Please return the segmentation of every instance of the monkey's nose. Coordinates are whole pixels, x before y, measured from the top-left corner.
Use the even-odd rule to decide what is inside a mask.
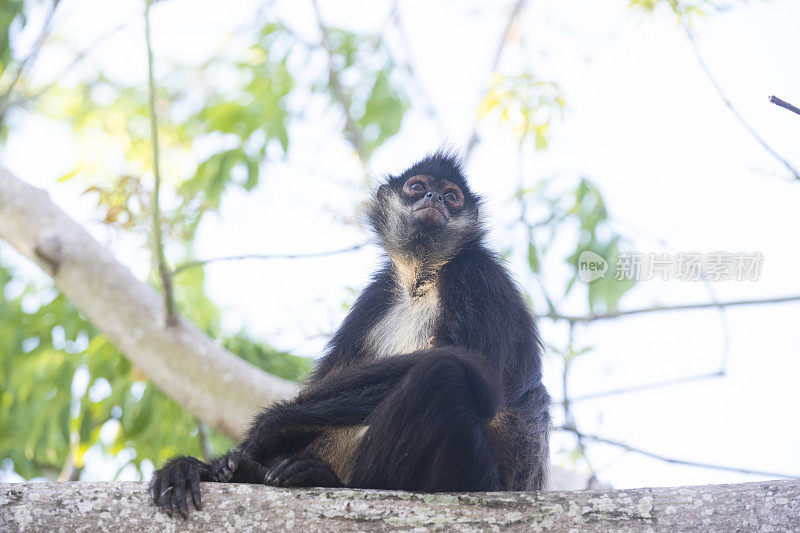
[[[425,196],[431,199],[436,202],[443,202],[443,197],[441,194],[435,193],[431,191],[428,191]]]

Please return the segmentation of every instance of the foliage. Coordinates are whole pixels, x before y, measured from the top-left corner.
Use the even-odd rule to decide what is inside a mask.
[[[0,418],[0,457],[12,459],[15,472],[27,478],[58,473],[69,455],[80,469],[87,451],[93,447],[115,456],[123,449],[135,451],[129,463],[138,469],[145,459],[157,465],[176,454],[204,455],[198,437],[198,421],[156,387],[115,348],[66,298],[49,287],[26,285],[6,266],[0,264]],[[310,360],[275,351],[265,344],[240,335],[222,340],[226,347],[256,366],[286,379],[301,380],[311,367]],[[218,312],[197,288],[188,289],[202,279],[202,270],[194,270],[194,280],[179,285],[179,300],[191,310],[190,317],[201,325],[214,328]],[[226,438],[212,431],[208,437],[212,453],[219,453],[231,445]]]
[[[399,131],[403,116],[409,104],[407,96],[398,81],[399,73],[384,40],[379,36],[360,35],[340,29],[330,29],[326,32],[331,51],[331,69],[344,92],[346,112],[354,118],[358,127],[359,144],[364,148],[363,157],[369,157],[376,148]],[[333,103],[337,103],[333,86],[329,85],[329,93]]]
[[[553,118],[560,115],[565,105],[565,97],[556,83],[539,80],[531,74],[525,73],[518,76],[505,76],[495,75],[491,84],[478,109],[478,118],[482,119],[492,113],[496,114],[501,124],[509,124],[521,144],[531,135],[534,140],[534,145],[537,150],[547,149],[550,133],[550,126]]]
[[[529,268],[535,274],[540,275],[541,258],[548,254],[557,237],[562,247],[567,243],[569,254],[564,260],[571,270],[570,276],[563,289],[563,295],[567,296],[575,288],[578,277],[578,259],[584,251],[591,251],[603,257],[613,268],[603,277],[584,285],[587,289],[586,295],[589,311],[615,311],[620,298],[634,286],[634,280],[628,279],[617,280],[613,269],[625,239],[610,223],[608,212],[600,190],[592,181],[581,177],[574,186],[560,191],[552,181],[543,181],[536,188],[519,190],[516,196],[523,206],[522,224],[526,227],[528,236],[527,251]],[[553,302],[547,302],[553,312]]]
[[[24,26],[25,18],[23,9],[24,5],[24,0],[4,0],[0,5],[0,75],[4,72],[12,56],[11,39],[12,25],[18,20]]]
[[[696,17],[704,16],[711,10],[719,10],[725,7],[721,2],[714,0],[696,0],[692,1],[682,0],[630,0],[629,4],[631,8],[649,15],[658,10],[663,9],[675,16],[678,23],[689,26]]]

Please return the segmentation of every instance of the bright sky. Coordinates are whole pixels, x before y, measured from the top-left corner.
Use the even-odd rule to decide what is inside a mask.
[[[562,85],[569,106],[563,123],[555,127],[549,152],[524,154],[524,171],[528,185],[548,176],[588,176],[600,186],[612,215],[633,236],[637,251],[760,251],[765,257],[760,281],[714,283],[719,300],[798,294],[796,228],[800,226],[800,189],[732,117],[701,71],[685,36],[668,15],[644,18],[628,10],[626,0],[531,0],[501,63],[501,72],[528,70]],[[730,349],[725,378],[578,403],[574,410],[582,430],[675,458],[800,475],[800,398],[796,377],[800,372],[800,304],[729,309]],[[364,229],[339,223],[363,196],[360,167],[338,132],[339,115],[312,107],[308,120],[293,127],[290,160],[267,165],[262,184],[251,194],[230,193],[218,217],[211,217],[200,227],[198,257],[248,253],[312,252],[348,246],[368,238]],[[400,133],[376,153],[369,169],[374,176],[399,170],[445,141],[459,147],[467,140],[510,3],[403,0],[400,4],[418,74],[443,118],[443,132],[417,106],[407,115]],[[221,263],[207,267],[209,295],[225,310],[225,324],[231,331],[243,327],[278,346],[315,356],[345,314],[341,303],[352,301],[379,260],[376,248],[345,255],[299,261]],[[793,0],[753,1],[697,24],[697,43],[712,72],[742,114],[778,152],[800,167],[800,118],[767,102],[769,94],[800,103],[800,72],[798,65],[800,3]],[[594,346],[594,352],[575,363],[569,387],[574,395],[717,370],[723,351],[723,328],[717,311],[650,314],[577,328],[578,344]],[[224,9],[209,0],[168,0],[152,9],[158,75],[166,75],[172,63],[199,63],[254,13],[255,1],[229,1]],[[127,20],[135,21],[101,46],[90,60],[110,74],[133,82],[145,83],[140,1],[63,0],[59,32],[82,44]],[[2,152],[3,162],[22,178],[45,187],[73,217],[88,223],[95,215],[77,194],[78,185],[54,185],[52,180],[72,167],[75,147],[66,130],[38,118],[22,122]],[[522,237],[503,230],[517,214],[510,197],[517,183],[518,162],[515,139],[489,120],[482,126],[482,142],[468,168],[474,188],[488,199],[493,246],[522,245]],[[602,479],[618,488],[753,480],[759,477],[667,464],[606,446],[591,445],[588,456]],[[621,308],[710,300],[708,289],[700,283],[643,281],[621,301]],[[327,23],[370,33],[383,28],[390,2],[321,2]],[[313,40],[316,36],[309,2],[278,1],[275,5],[283,19]],[[93,228],[140,275],[147,266],[147,252]],[[556,400],[561,396],[560,357],[550,356],[545,378]],[[545,341],[562,347],[567,335],[563,324],[542,323]],[[565,463],[573,438],[554,434],[553,460]],[[62,58],[44,53],[37,74],[45,79],[57,72]],[[567,274],[557,258],[544,266],[551,288]],[[535,285],[524,276],[524,257],[513,257],[512,268],[536,297]],[[583,314],[582,294],[574,294],[562,311]],[[394,32],[385,38],[401,56],[406,53]]]

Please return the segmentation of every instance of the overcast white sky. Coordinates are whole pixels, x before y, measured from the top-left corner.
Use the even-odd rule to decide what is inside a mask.
[[[636,251],[760,251],[765,257],[760,281],[713,284],[720,300],[800,294],[797,271],[800,189],[731,116],[702,73],[682,31],[669,16],[641,17],[626,9],[627,0],[533,0],[513,33],[523,40],[509,45],[500,70],[512,73],[524,68],[560,83],[569,105],[563,123],[555,127],[549,152],[524,154],[526,183],[556,174],[566,180],[585,175],[600,185],[612,215],[634,238]],[[583,430],[676,458],[800,475],[800,394],[796,383],[800,368],[800,304],[728,310],[731,347],[724,378],[575,404],[578,423]],[[312,117],[293,128],[290,160],[267,165],[262,184],[252,194],[230,193],[219,212],[201,226],[197,247],[200,258],[243,253],[309,252],[344,247],[367,239],[365,230],[339,222],[363,196],[360,167],[338,132],[338,115],[312,110]],[[441,132],[417,106],[407,115],[400,133],[376,153],[369,168],[374,176],[396,171],[444,142],[465,145],[511,2],[402,1],[400,5],[419,75],[444,120]],[[315,356],[343,316],[342,302],[352,300],[378,261],[378,250],[371,248],[347,255],[312,260],[212,264],[207,268],[209,293],[225,312],[225,324],[231,331],[243,327],[280,347]],[[800,71],[798,67],[800,4],[794,0],[753,1],[698,23],[696,39],[706,61],[736,107],[774,148],[800,167],[800,118],[767,102],[770,93],[800,103]],[[575,364],[570,384],[572,395],[717,370],[724,347],[720,316],[711,310],[647,315],[577,328],[578,342],[596,349]],[[224,38],[252,16],[256,2],[239,0],[221,4],[205,0],[168,0],[152,9],[158,76],[167,74],[171,63],[198,63],[213,52]],[[2,151],[3,162],[22,178],[46,187],[71,215],[88,223],[95,215],[73,186],[52,183],[73,165],[75,147],[67,131],[39,118],[23,121]],[[488,199],[494,246],[523,242],[503,229],[517,214],[510,199],[517,182],[516,140],[489,120],[482,127],[483,140],[468,168],[474,188]],[[592,444],[588,453],[601,478],[619,487],[750,481],[758,477],[667,464],[609,447]],[[141,16],[141,1],[63,0],[59,30],[74,41],[88,42],[121,22]],[[145,83],[141,23],[135,22],[101,47],[90,60],[115,77]],[[620,302],[623,309],[655,304],[709,301],[708,289],[698,282],[642,282]],[[321,2],[327,23],[359,31],[377,31],[385,22],[390,2]],[[310,3],[281,1],[275,7],[289,24],[316,39]],[[146,254],[132,243],[111,240],[121,258],[141,275],[147,266]],[[556,400],[561,398],[560,358],[548,358],[546,379]],[[563,325],[544,322],[542,331],[548,344],[563,345],[567,334]],[[553,435],[553,459],[562,463],[574,443],[569,436]],[[37,74],[45,78],[57,71],[59,56],[43,54]],[[554,288],[567,272],[558,259],[544,265]],[[524,257],[513,257],[511,266],[535,296],[535,286],[524,277]],[[584,313],[580,293],[566,302],[564,312]],[[400,56],[405,53],[394,33],[385,36]]]

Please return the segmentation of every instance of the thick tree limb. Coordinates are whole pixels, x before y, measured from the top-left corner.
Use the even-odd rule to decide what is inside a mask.
[[[800,480],[707,486],[566,492],[506,492],[459,494],[420,494],[392,491],[314,489],[280,489],[262,486],[206,483],[202,485],[204,510],[193,513],[189,520],[171,519],[153,507],[149,499],[146,484],[134,482],[92,482],[0,484],[0,530],[5,531],[266,531],[360,531],[415,530],[477,531],[490,530],[517,531],[578,531],[582,532],[635,531],[729,532],[734,531],[797,531],[800,526]]]
[[[83,228],[54,204],[45,192],[23,182],[0,167],[0,238],[6,240],[22,254],[37,263],[54,281],[57,287],[138,367],[172,398],[202,421],[233,438],[241,436],[252,416],[259,408],[294,394],[297,387],[292,383],[262,371],[220,347],[195,326],[180,317],[174,326],[165,327],[164,302],[156,291],[138,280]]]

